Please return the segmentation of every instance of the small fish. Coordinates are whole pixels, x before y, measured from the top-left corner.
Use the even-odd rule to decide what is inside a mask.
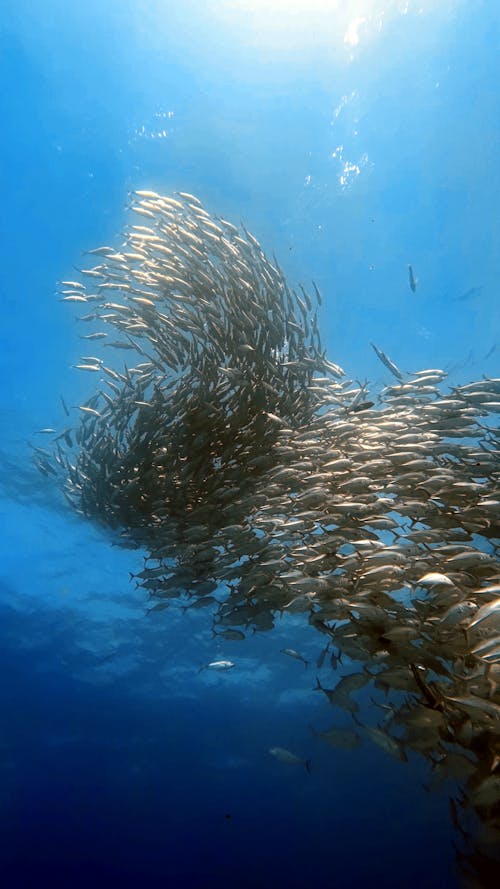
[[[326,646],[321,652],[317,660],[316,665],[318,669],[321,669],[322,667],[330,646],[330,641]]]
[[[471,622],[466,626],[468,631],[492,616],[500,617],[500,597],[493,601],[479,608]]]
[[[444,627],[452,627],[469,617],[477,610],[477,604],[472,601],[464,600],[464,601],[450,607],[445,613],[441,619],[440,624]]]
[[[402,373],[399,369],[389,357],[380,349],[373,343],[371,343],[372,347],[376,353],[378,358],[397,379],[402,382],[404,378]]]
[[[86,335],[80,335],[80,338],[88,340],[94,340],[101,339],[107,337],[107,334],[104,332],[96,332]]]
[[[79,289],[83,290],[85,289],[84,285],[80,282],[74,281],[64,280],[60,282],[63,286],[67,287],[71,287],[75,289]]]
[[[219,632],[213,631],[213,636],[219,637],[229,641],[241,641],[245,639],[245,635],[242,631],[235,629],[229,629]]]
[[[152,608],[147,609],[146,614],[150,614],[150,613],[163,610],[171,606],[169,602],[163,602],[163,601],[158,603],[151,607]]]
[[[86,297],[82,295],[75,294],[71,294],[73,295],[67,295],[63,297],[58,301],[73,302],[87,302],[87,297]]]
[[[474,648],[471,653],[488,663],[500,663],[500,636],[496,636],[488,639]]]
[[[227,671],[233,668],[235,665],[232,661],[228,660],[217,660],[204,665],[197,671],[200,672],[206,669],[219,672]]]
[[[461,833],[462,837],[466,838],[467,836],[462,827],[459,818],[457,801],[453,797],[449,797],[448,801],[449,805],[449,810],[451,821],[455,830],[459,831]]]
[[[435,586],[439,585],[446,586],[454,586],[454,583],[445,575],[441,573],[437,572],[430,572],[418,579],[417,584],[421,586]]]
[[[303,765],[309,775],[311,774],[310,769],[311,761],[310,759],[304,760],[285,748],[279,747],[269,748],[269,753],[280,762],[289,765]]]
[[[471,790],[469,797],[470,802],[472,806],[484,808],[496,806],[500,798],[500,775],[491,775],[486,778],[477,786]]]
[[[157,199],[161,196],[156,193],[156,192],[149,190],[135,190],[135,194],[140,197],[145,198],[153,199]]]
[[[482,286],[476,286],[470,288],[459,296],[455,297],[453,301],[466,301],[473,300],[481,294],[482,290]]]
[[[100,365],[90,364],[80,364],[72,366],[77,369],[95,372],[99,372],[101,369]]]
[[[350,408],[350,413],[358,413],[371,408],[374,406],[374,401],[364,401],[355,405],[355,406]]]
[[[409,280],[409,286],[413,293],[415,293],[417,286],[418,280],[415,276],[411,265],[408,266]]]
[[[336,654],[333,650],[330,658],[330,662],[332,669],[336,670],[338,666],[339,662],[341,662],[341,651],[339,650]]]
[[[309,662],[295,650],[290,648],[281,649],[281,653],[285,654],[290,657],[295,659],[301,661],[307,669]]]
[[[77,407],[82,411],[82,412],[94,415],[98,417],[100,417],[101,416],[99,412],[95,409],[85,405],[81,405]]]
[[[371,740],[385,751],[398,760],[405,762],[407,761],[407,755],[400,741],[392,736],[382,728],[374,726],[370,726],[364,725],[364,730]],[[360,726],[359,721],[356,720]]]
[[[498,723],[500,720],[500,706],[492,701],[473,694],[465,696],[446,696],[445,700],[450,702],[471,715],[473,719],[484,720],[485,716],[488,720],[493,719]]]
[[[328,730],[322,731],[317,730],[310,726],[310,729],[314,736],[323,740],[334,747],[349,750],[360,745],[362,743],[360,735],[351,729],[341,728],[335,726]]]
[[[54,440],[56,442],[62,438],[64,438],[66,443],[68,447],[73,448],[73,442],[71,436],[71,429],[67,428],[57,436]]]

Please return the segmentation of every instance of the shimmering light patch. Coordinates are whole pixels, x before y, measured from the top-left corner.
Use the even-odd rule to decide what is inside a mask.
[[[342,53],[347,51],[351,59],[353,50],[361,48],[375,38],[391,20],[403,16],[432,14],[433,18],[438,11],[442,14],[453,11],[457,0],[442,0],[438,5],[437,0],[212,0],[212,11],[228,25],[237,27],[243,41],[254,43],[262,49],[272,44],[275,50],[292,51],[299,45],[304,49],[313,41],[317,49],[321,45]]]
[[[359,97],[359,94],[357,90],[353,90],[349,95],[344,95],[335,109],[333,116],[335,121],[339,117],[343,109],[351,102]]]
[[[344,189],[352,182],[353,178],[357,177],[361,173],[360,167],[356,164],[349,162],[344,162],[342,173],[341,172],[339,179],[341,187]]]
[[[135,138],[140,138],[148,140],[165,139],[171,134],[171,130],[166,128],[174,115],[174,111],[157,111],[150,120],[137,126],[133,129],[132,136]]]
[[[364,152],[357,162],[349,159],[344,156],[344,147],[342,144],[337,146],[331,155],[332,160],[336,161],[339,166],[339,171],[337,177],[342,191],[349,189],[360,174],[363,169],[371,166],[368,155]]]
[[[344,43],[353,46],[357,46],[360,40],[359,31],[362,25],[366,23],[366,17],[360,16],[353,19],[349,24],[344,37]]]

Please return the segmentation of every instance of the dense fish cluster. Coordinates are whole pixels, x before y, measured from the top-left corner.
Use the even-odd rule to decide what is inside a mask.
[[[99,354],[82,357],[77,367],[98,379],[96,391],[80,409],[80,422],[57,435],[55,450],[34,449],[40,471],[60,477],[67,499],[79,512],[120,532],[124,545],[144,547],[148,554],[138,580],[159,610],[180,596],[187,607],[212,609],[215,631],[224,638],[242,639],[247,630],[269,631],[282,613],[301,613],[325,638],[318,666],[326,659],[343,674],[331,689],[316,681],[329,703],[352,714],[353,728],[316,733],[335,746],[356,746],[364,736],[402,761],[414,750],[432,763],[430,784],[458,780],[461,790],[450,798],[450,812],[461,839],[458,855],[480,886],[500,842],[500,538],[499,441],[500,379],[486,379],[446,389],[444,372],[436,368],[405,374],[377,346],[373,346],[389,375],[386,387],[375,393],[352,381],[324,355],[317,324],[318,289],[292,291],[276,261],[269,260],[252,234],[208,213],[194,196],[180,193],[171,198],[144,191],[134,193],[123,245],[89,250],[93,263],[81,271],[82,281],[62,282],[61,299],[82,304],[86,349]],[[362,725],[356,693],[370,682],[380,724]],[[272,748],[274,757],[291,763],[281,748]]]

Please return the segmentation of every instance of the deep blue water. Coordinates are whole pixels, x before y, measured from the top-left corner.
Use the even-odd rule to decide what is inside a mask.
[[[141,554],[114,547],[103,532],[71,514],[55,490],[31,468],[29,444],[37,428],[62,424],[60,394],[73,405],[90,391],[71,367],[81,353],[74,313],[55,299],[56,281],[74,275],[84,249],[118,241],[130,189],[183,190],[198,195],[210,211],[247,226],[293,281],[316,281],[325,296],[319,325],[330,357],[355,378],[383,382],[387,374],[368,344],[373,340],[406,370],[445,366],[454,382],[499,373],[499,308],[500,6],[479,0],[282,3],[148,0],[3,0],[0,12],[1,376],[0,627],[0,879],[5,887],[164,886],[228,889],[327,887],[456,887],[446,788],[428,793],[426,765],[415,757],[403,765],[367,743],[352,752],[331,749],[314,738],[308,725],[324,728],[332,722],[329,705],[313,691],[314,671],[279,654],[284,645],[295,647],[315,661],[322,641],[297,618],[280,622],[275,632],[223,644],[212,638],[207,614],[172,610],[145,616],[144,595],[129,582],[129,572],[140,570]],[[267,752],[270,746],[287,746],[312,760],[311,774],[279,764]],[[234,659],[237,667],[225,675],[197,671],[213,657]],[[408,286],[408,263],[419,278],[415,295]]]

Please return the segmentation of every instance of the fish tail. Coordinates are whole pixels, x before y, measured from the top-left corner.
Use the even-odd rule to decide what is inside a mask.
[[[307,770],[308,775],[311,775],[311,759],[307,759],[304,764],[305,766],[306,772]]]

